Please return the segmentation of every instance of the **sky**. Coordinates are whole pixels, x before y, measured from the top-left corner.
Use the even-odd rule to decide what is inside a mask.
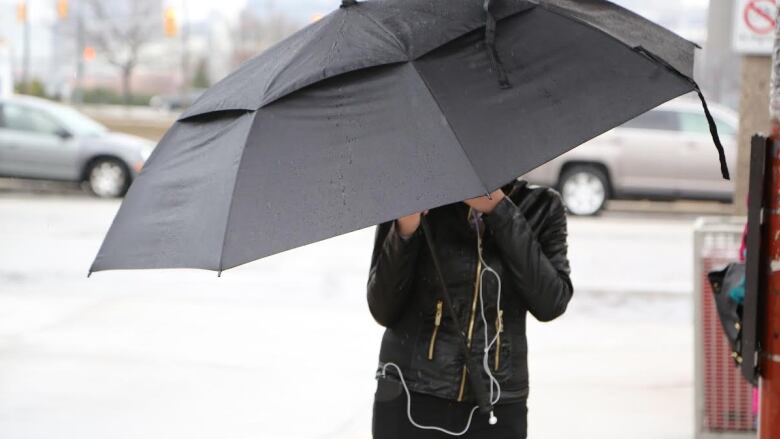
[[[683,0],[667,1],[629,0],[618,0],[613,1],[652,19],[668,19],[683,15],[681,22],[689,19],[692,14],[704,14],[710,0]],[[291,16],[304,20],[315,14],[325,14],[338,7],[340,0],[247,0],[253,3],[266,6],[272,9],[283,11]],[[208,9],[208,2],[203,2],[203,9]]]
[[[224,16],[236,16],[248,3],[260,10],[264,9],[271,13],[280,12],[302,23],[310,21],[313,16],[326,14],[338,7],[340,0],[220,0],[216,2],[208,0],[162,0],[164,4],[180,10],[186,3],[189,19],[193,21],[207,21],[216,14]],[[632,0],[615,0],[615,2],[654,20],[674,23],[703,22],[709,0],[686,0],[664,1]],[[15,27],[15,7],[19,0],[0,0],[0,38],[10,38],[9,33]],[[53,20],[55,14],[52,0],[28,0],[31,19],[35,22],[45,22]],[[70,0],[75,3],[80,0]]]
[[[221,0],[217,2],[206,0],[163,0],[163,3],[178,9],[186,3],[190,19],[197,21],[206,20],[213,15],[215,11],[225,15],[235,15],[248,3],[265,7],[269,10],[282,12],[298,20],[307,21],[315,14],[326,14],[339,6],[341,0]],[[636,11],[649,18],[670,17],[677,15],[688,15],[706,10],[709,0],[685,0],[665,1],[631,0],[615,0],[615,2]],[[44,20],[54,18],[53,0],[28,0],[30,12],[33,20]],[[13,22],[14,8],[19,0],[0,0],[0,23]],[[79,0],[70,0],[74,2]]]
[[[250,5],[257,11],[263,11],[272,15],[283,14],[303,25],[311,21],[315,17],[324,15],[339,7],[340,0],[161,0],[163,4],[179,11],[186,5],[188,21],[195,23],[201,23],[216,19],[234,21],[246,6]],[[675,31],[684,37],[702,43],[706,35],[706,13],[709,0],[683,0],[667,1],[629,0],[615,0],[615,2],[632,10]],[[33,67],[45,68],[54,45],[50,27],[56,18],[54,4],[54,0],[27,0],[32,27],[32,61]],[[20,0],[0,0],[0,46],[10,47],[13,58],[19,58],[22,36],[21,26],[16,22],[16,6]],[[80,0],[70,0],[73,5]]]
[[[207,20],[216,13],[227,16],[236,15],[248,4],[272,13],[280,12],[302,23],[308,22],[315,16],[326,14],[339,7],[340,0],[221,0],[217,2],[204,0],[168,0],[164,2],[176,8],[181,8],[185,1],[187,5],[189,18],[194,21],[200,21]],[[681,23],[704,23],[709,0],[683,0],[667,1],[629,0],[615,0],[615,2],[653,20],[676,24]],[[12,0],[0,0],[0,2],[8,2]],[[692,26],[686,25],[681,25],[685,28]],[[45,0],[30,0],[40,2]]]

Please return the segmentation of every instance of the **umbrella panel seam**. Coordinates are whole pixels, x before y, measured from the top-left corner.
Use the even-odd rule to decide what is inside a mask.
[[[645,59],[650,63],[687,82],[691,85],[691,91],[695,91],[701,101],[704,112],[710,126],[710,130],[718,155],[722,174],[724,179],[728,180],[730,176],[726,162],[724,150],[718,135],[715,123],[712,118],[705,99],[697,83],[693,77],[684,73],[668,61],[660,57],[650,50],[641,45],[632,46],[621,39],[608,32],[599,26],[594,25],[578,17],[565,13],[565,9],[560,6],[548,4],[542,4],[542,8],[551,13],[587,27],[612,39],[637,55]],[[697,45],[687,40],[672,32],[673,35],[679,38],[694,46],[694,52]]]
[[[465,149],[459,135],[450,122],[442,106],[433,92],[424,76],[419,71],[414,61],[409,62],[413,70],[424,86],[425,89],[428,93],[444,119],[449,130],[453,135],[460,149],[477,179],[480,183],[486,195],[490,193],[490,190],[484,182],[482,178],[477,171],[471,158]]]
[[[252,116],[249,125],[250,125],[244,140],[244,145],[238,157],[233,185],[230,194],[230,201],[226,217],[221,248],[220,249],[220,255],[218,263],[218,276],[221,276],[223,269],[225,249],[228,233],[230,226],[230,220],[232,215],[235,198],[235,194],[238,183],[241,166],[245,152],[246,152],[249,137],[254,130],[256,120],[259,110],[256,110]]]
[[[602,28],[591,23],[579,17],[569,14],[566,9],[560,6],[546,3],[540,3],[539,5],[543,10],[574,22],[600,33],[605,36],[614,40],[633,52],[642,55],[636,50],[641,47],[641,45],[633,46],[625,41]],[[694,46],[694,47],[698,47],[696,44],[691,42],[676,34],[672,33],[676,38],[681,39]],[[691,80],[686,74],[679,72],[680,75]],[[652,63],[658,65],[657,61]]]
[[[299,84],[291,85],[287,91],[277,96],[266,97],[266,90],[264,90],[258,106],[253,108],[248,105],[241,107],[236,106],[218,107],[206,110],[197,110],[190,114],[186,110],[176,121],[184,121],[197,116],[218,111],[229,111],[233,110],[256,111],[290,95],[304,89],[317,84],[322,81],[340,76],[346,74],[370,68],[409,62],[419,59],[430,53],[455,40],[471,33],[485,28],[484,24],[474,27],[463,32],[444,43],[425,52],[420,53],[413,57],[408,53],[408,49],[403,45],[395,34],[391,32],[383,25],[373,17],[368,15],[363,12],[357,12],[377,25],[383,32],[387,34],[397,42],[406,59],[385,62],[368,66],[361,66],[357,68],[341,71],[333,75],[326,78],[320,78],[311,82],[302,80]],[[508,19],[517,15],[534,9],[540,5],[536,3],[528,1],[528,6],[522,8],[514,11],[496,20],[498,22]],[[353,7],[343,9],[343,10],[359,11],[359,4]],[[256,56],[261,56],[266,52],[262,52]]]
[[[264,107],[269,103],[279,98],[280,96],[275,99],[269,99],[270,91],[269,91],[272,86],[278,80],[280,76],[291,65],[289,62],[286,64],[281,64],[277,66],[266,82],[261,94],[260,101],[260,106],[256,110]],[[341,29],[343,29],[346,19],[346,14],[342,14],[341,20],[338,26],[338,33],[341,34]],[[328,50],[329,57],[333,51],[336,41],[334,39],[333,45]],[[306,47],[304,46],[297,47],[297,52]]]
[[[393,40],[397,44],[399,49],[405,54],[408,60],[410,57],[408,52],[408,48],[401,42],[395,34],[391,32],[380,22],[373,17],[368,14],[361,12],[359,8],[355,8],[355,12],[360,15],[367,19],[373,23]]]
[[[561,5],[560,0],[557,2],[554,0],[531,0],[544,9],[576,20],[598,29],[616,39],[622,41],[622,40],[597,26],[573,15],[575,12],[565,6]],[[701,49],[700,45],[653,21],[621,5],[617,4],[612,1],[608,1],[614,8],[622,13],[639,18],[652,24],[658,30],[662,30],[671,34],[676,38],[683,40],[697,48]]]

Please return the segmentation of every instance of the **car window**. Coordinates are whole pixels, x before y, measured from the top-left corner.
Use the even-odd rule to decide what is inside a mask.
[[[107,128],[95,121],[72,108],[58,104],[50,104],[47,108],[48,113],[55,120],[70,132],[79,135],[87,135],[85,136],[104,134],[107,130]]]
[[[662,110],[651,110],[623,124],[621,128],[627,128],[653,130],[678,131],[680,128],[677,116],[674,112]]]
[[[719,134],[721,135],[736,136],[736,127],[722,120],[715,118],[715,119]]]
[[[700,134],[710,134],[709,125],[705,115],[703,113],[693,112],[680,112],[680,123],[683,131],[687,133]],[[722,120],[715,118],[717,128],[720,135],[724,135],[731,136],[735,135],[735,128]]]
[[[18,105],[5,103],[3,106],[3,117],[2,119],[3,127],[12,130],[40,133],[43,134],[57,134],[60,130],[59,125],[55,122],[46,114],[40,110]]]
[[[680,123],[683,131],[687,133],[698,134],[709,134],[709,124],[704,114],[689,112],[679,112],[680,119]]]

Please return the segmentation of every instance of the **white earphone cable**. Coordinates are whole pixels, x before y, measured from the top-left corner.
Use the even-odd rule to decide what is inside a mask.
[[[400,368],[400,367],[394,363],[390,362],[384,364],[382,371],[382,376],[386,377],[386,370],[389,365],[393,367],[397,370],[402,385],[407,397],[407,415],[408,419],[412,425],[420,429],[427,430],[435,430],[453,436],[461,436],[467,432],[470,427],[474,414],[479,407],[476,404],[471,410],[466,425],[461,431],[455,432],[439,427],[419,424],[413,420],[411,412],[411,395]]]
[[[486,317],[483,295],[484,274],[489,272],[495,277],[497,284],[496,313],[499,313],[501,300],[501,279],[497,272],[484,261],[482,251],[482,241],[479,232],[477,234],[478,257],[484,269],[480,272],[479,293],[479,297],[485,344],[483,356],[483,368],[490,381],[490,402],[493,406],[499,401],[501,393],[501,388],[499,383],[490,370],[489,361],[489,352],[498,340],[500,328],[497,326],[495,335],[489,339],[488,330],[488,323]],[[478,220],[475,218],[475,225],[478,230]],[[494,385],[496,390],[494,400]]]
[[[479,218],[474,216],[475,229],[477,233],[477,247],[478,257],[483,269],[480,274],[478,290],[485,345],[482,366],[490,381],[489,397],[491,405],[495,405],[501,398],[501,386],[490,370],[489,363],[489,351],[495,344],[499,335],[500,327],[496,327],[496,333],[493,337],[489,338],[483,295],[483,282],[485,273],[488,272],[495,276],[497,284],[496,312],[500,311],[501,289],[501,279],[497,272],[488,265],[483,258],[482,251],[482,242],[479,230]],[[479,406],[475,405],[470,411],[466,425],[460,432],[451,431],[441,427],[419,424],[413,418],[411,412],[411,394],[399,366],[391,361],[382,366],[382,377],[386,378],[386,370],[390,366],[396,369],[407,398],[407,417],[411,424],[417,428],[425,430],[435,430],[451,436],[462,436],[469,430],[473,417]],[[491,410],[489,421],[491,425],[497,424],[497,419]]]

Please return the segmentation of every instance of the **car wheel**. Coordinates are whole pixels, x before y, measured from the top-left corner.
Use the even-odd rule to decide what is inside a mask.
[[[604,171],[598,167],[590,165],[576,165],[566,170],[561,176],[559,188],[565,205],[568,211],[574,215],[585,216],[589,216],[598,214],[604,206],[608,197],[609,185],[607,177]]]
[[[130,177],[126,166],[121,162],[115,159],[104,158],[96,160],[89,169],[88,174],[88,181],[91,191],[97,196],[103,198],[110,198],[119,197],[125,194],[130,182]]]

